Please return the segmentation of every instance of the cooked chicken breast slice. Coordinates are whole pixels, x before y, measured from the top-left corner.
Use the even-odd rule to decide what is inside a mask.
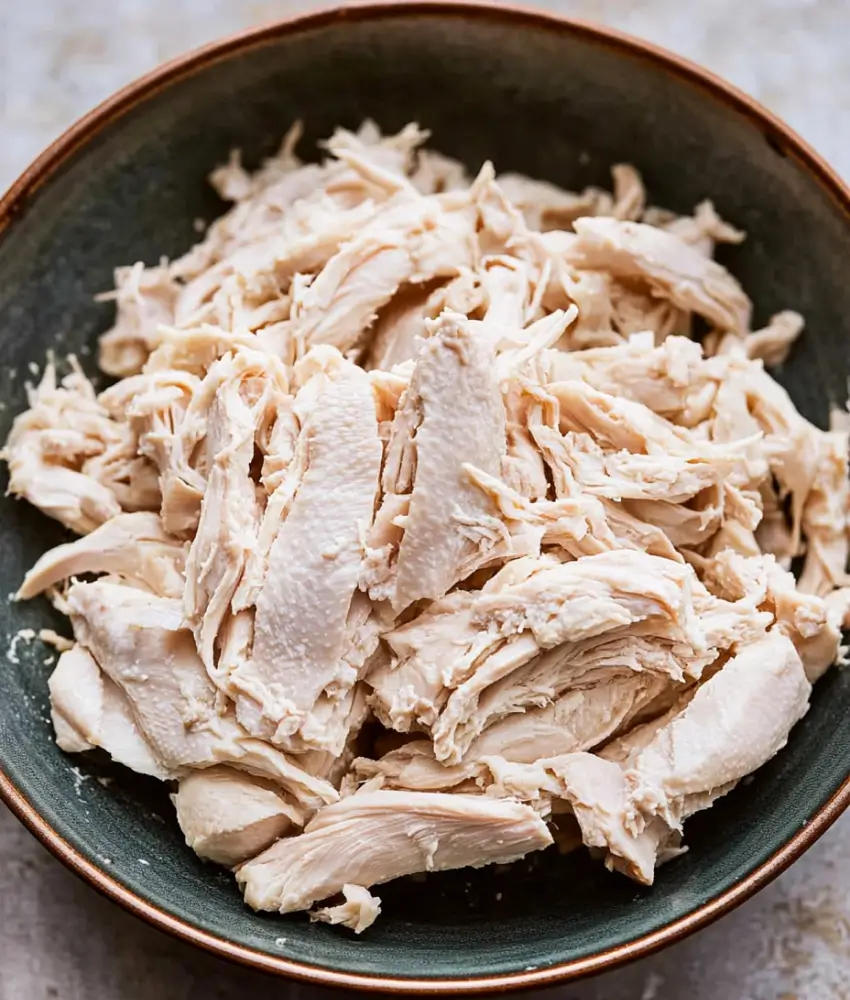
[[[848,559],[850,555],[850,476],[848,472],[848,450],[850,446],[850,437],[845,430],[818,433],[816,440],[818,447],[818,469],[802,510],[801,525],[807,547],[805,563],[797,585],[802,592],[826,596],[832,589],[849,584]]]
[[[449,277],[473,265],[475,258],[475,209],[468,196],[454,212],[446,210],[438,198],[401,195],[398,204],[375,217],[354,239],[343,245],[308,286],[299,287],[294,296],[291,334],[296,341],[305,345],[330,344],[345,352],[358,345],[379,311],[405,283],[420,284],[442,276]]]
[[[494,353],[461,315],[444,313],[418,356],[408,389],[402,398],[393,425],[384,474],[384,489],[386,496],[376,518],[376,532],[395,511],[394,495],[408,492],[408,483],[413,481],[391,588],[379,587],[371,596],[388,596],[397,613],[420,598],[441,598],[452,586],[488,560],[486,523],[493,520],[490,505],[463,473],[466,462],[497,476],[505,449],[505,412],[494,364]],[[393,478],[391,459],[395,455],[397,473]]]
[[[103,674],[91,654],[81,646],[76,646],[61,655],[48,681],[52,716],[59,746],[67,752],[80,752],[97,747],[102,748],[116,761],[137,772],[164,779],[170,777],[169,771],[159,763],[134,720],[129,703],[120,688],[108,677]]]
[[[555,452],[549,443],[550,456],[567,468],[571,479],[587,494],[611,500],[659,500],[674,504],[683,504],[702,492],[723,482],[736,470],[743,460],[739,448],[705,445],[700,449],[697,445],[691,455],[651,454],[634,454],[624,450],[605,452],[589,434],[568,432]]]
[[[791,639],[803,663],[807,678],[812,685],[839,659],[841,650],[841,616],[832,613],[828,598],[824,599],[801,590],[790,573],[776,565],[768,567],[766,600],[776,616],[776,629]]]
[[[201,379],[195,373],[169,368],[148,372],[119,381],[102,393],[98,400],[113,415],[125,414],[137,434],[137,447],[140,454],[148,458],[158,471],[163,525],[169,533],[183,535],[196,529],[206,478],[206,470],[199,466],[198,451],[205,434],[209,408],[212,401],[210,392],[200,393]]]
[[[801,547],[802,519],[804,506],[817,476],[822,453],[819,430],[802,417],[785,390],[766,373],[760,364],[752,363],[737,377],[732,377],[719,389],[715,402],[711,436],[716,440],[733,440],[741,437],[743,426],[753,427],[765,436],[753,474],[754,479],[762,472],[761,465],[766,464],[778,483],[781,497],[790,496],[791,531],[794,554],[798,554]]]
[[[565,191],[549,182],[532,179],[516,173],[505,173],[498,176],[497,182],[507,198],[521,212],[529,229],[544,232],[552,230],[570,229],[576,219],[594,215],[609,215],[613,207],[613,199],[610,193],[599,188],[589,187],[578,193]]]
[[[744,241],[746,234],[727,223],[718,214],[711,200],[706,199],[697,205],[692,216],[681,216],[653,221],[647,217],[653,210],[646,212],[642,221],[651,223],[671,233],[709,258],[713,256],[716,243],[738,244]],[[661,213],[665,210],[654,210]]]
[[[574,432],[590,435],[604,450],[625,451],[638,454],[692,454],[698,445],[692,434],[653,412],[649,407],[619,395],[602,392],[581,381],[567,381],[549,384],[546,391],[558,402],[560,410],[559,426],[562,433]],[[702,445],[711,451],[711,444],[705,441]]]
[[[305,824],[305,814],[275,790],[257,778],[228,766],[222,765],[191,772],[180,781],[177,792],[171,796],[179,824],[188,844],[200,857],[229,867],[233,867],[259,854],[280,838],[294,832]]]
[[[495,579],[482,592],[456,592],[431,606],[424,614],[386,634],[386,640],[398,659],[394,665],[371,676],[376,710],[387,725],[405,731],[415,724],[432,727],[451,697],[458,706],[440,727],[438,758],[455,758],[459,752],[453,727],[464,724],[487,685],[481,685],[477,675],[497,683],[502,671],[495,666],[505,658],[507,676],[542,651],[566,643],[580,644],[587,639],[590,651],[608,635],[650,619],[656,636],[690,647],[693,652],[688,668],[699,673],[700,665],[713,659],[689,593],[698,581],[690,567],[632,550],[619,550],[564,563],[527,560],[535,570],[528,577],[500,586]],[[682,662],[660,649],[663,660],[681,673]],[[465,738],[471,740],[484,726],[484,720],[469,729]],[[578,652],[572,647],[563,654],[553,654],[568,663]],[[497,657],[492,674],[487,662],[491,656]]]
[[[367,887],[413,873],[510,862],[552,844],[552,838],[540,817],[530,808],[519,803],[476,796],[379,790],[355,794],[320,812],[299,837],[283,840],[240,868],[236,874],[249,907],[285,913],[305,909],[338,893],[346,883]]]
[[[79,368],[75,367],[57,386],[54,364],[48,364],[38,387],[29,391],[29,408],[15,418],[3,451],[9,470],[9,492],[23,498],[76,533],[86,534],[122,511],[113,490],[85,471],[86,461],[114,447],[123,451],[128,444],[127,429],[114,422],[98,402],[91,384]]]
[[[746,645],[698,690],[685,709],[657,734],[651,743],[641,752],[627,773],[634,802],[648,815],[660,815],[671,827],[681,824],[681,799],[734,783],[766,762],[786,743],[791,727],[806,713],[811,689],[795,647],[781,632],[771,631],[762,640]]]
[[[28,572],[16,596],[20,599],[29,599],[64,580],[87,573],[107,573],[141,585],[161,597],[176,597],[181,595],[184,584],[185,545],[164,532],[159,514],[138,512],[117,515],[86,536],[74,542],[58,546],[45,553]]]
[[[103,581],[88,584],[76,583],[68,590],[67,601],[77,641],[90,652],[106,675],[122,690],[130,705],[134,719],[160,765],[172,772],[226,762],[279,784],[310,810],[337,799],[337,793],[330,784],[303,771],[291,758],[247,734],[221,699],[196,652],[190,631],[184,628],[180,601],[157,597],[137,589]]]
[[[381,911],[381,899],[372,895],[365,887],[346,883],[341,890],[346,902],[338,905],[320,908],[309,913],[311,921],[325,922],[334,925],[341,925],[353,930],[355,934],[360,934],[375,922]]]
[[[433,284],[403,286],[388,304],[380,312],[375,323],[375,331],[363,366],[368,370],[388,370],[414,358],[420,343],[427,335],[425,321],[434,317],[429,306],[435,294]]]
[[[467,759],[482,736],[491,728],[558,700],[573,690],[610,689],[610,698],[622,697],[617,688],[640,678],[634,693],[637,702],[653,700],[669,687],[687,683],[688,671],[698,672],[713,655],[713,651],[695,655],[692,648],[652,634],[653,628],[646,627],[647,635],[626,635],[606,640],[595,639],[565,644],[537,655],[515,670],[492,682],[489,657],[469,679],[449,694],[438,720],[431,729],[436,757],[445,762]]]
[[[690,566],[630,550],[620,550],[544,568],[523,581],[488,592],[465,592],[432,606],[426,614],[385,636],[398,659],[396,665],[369,678],[375,690],[375,709],[385,723],[403,731],[419,724],[432,732],[437,759],[456,764],[475,737],[497,718],[549,701],[567,689],[642,670],[678,681],[700,677],[702,670],[735,641],[760,634],[771,622],[771,614],[758,611],[752,601],[729,602],[714,598],[703,589]]]
[[[771,317],[767,326],[751,333],[745,338],[743,346],[748,358],[762,360],[767,367],[781,366],[786,360],[795,342],[803,331],[804,321],[800,314],[791,310],[784,310]]]
[[[749,328],[751,304],[737,281],[727,270],[672,234],[645,224],[606,218],[580,218],[573,223],[578,239],[570,246],[569,257],[577,266],[606,271],[618,278],[636,278],[646,282],[657,295],[668,298],[678,307],[695,312],[722,329],[734,332],[743,337]]]
[[[186,622],[193,631],[199,653],[211,677],[217,679],[216,645],[221,627],[250,558],[257,548],[260,516],[254,483],[250,473],[264,392],[267,388],[262,354],[247,351],[226,357],[212,366],[206,381],[214,384],[214,398],[210,408],[206,431],[207,475],[197,532],[189,550],[183,606]],[[260,399],[246,398],[253,387]]]
[[[657,853],[691,813],[705,808],[772,757],[786,742],[790,729],[806,712],[811,689],[792,643],[776,631],[745,647],[697,690],[683,710],[658,729],[647,745],[621,765],[588,755],[573,755],[551,765],[564,783],[564,795],[572,803],[586,843],[608,850],[608,863],[647,885],[653,881]]]
[[[115,299],[116,307],[116,319],[112,328],[100,337],[98,362],[101,369],[109,375],[119,377],[134,375],[140,372],[153,346],[158,325],[173,323],[175,308],[182,288],[172,275],[167,264],[148,268],[139,262],[132,266],[116,268],[114,277],[116,291],[100,296],[101,300]]]
[[[486,769],[483,761],[484,757],[498,756],[510,762],[531,763],[541,758],[591,749],[602,743],[624,726],[668,687],[668,681],[647,672],[612,679],[592,687],[568,691],[549,704],[500,718],[474,739],[459,764],[447,765],[436,760],[433,744],[427,739],[414,740],[374,761],[361,758],[353,763],[357,774],[367,778],[380,775],[384,778],[385,786],[423,791],[435,791],[449,789],[469,779],[481,779]]]
[[[569,352],[554,351],[546,352],[547,382],[583,380],[599,391],[641,403],[672,422],[687,427],[693,427],[709,417],[718,386],[731,371],[742,369],[747,363],[732,357],[704,358],[700,345],[684,337],[670,336],[656,347],[648,345],[641,333],[616,346]]]
[[[496,592],[482,593],[476,598],[472,620],[474,625],[494,630],[505,637],[528,629],[542,649],[601,635],[614,629],[657,617],[669,623],[671,637],[690,641],[699,646],[702,641],[689,591],[696,579],[690,567],[631,550],[602,553],[543,569],[526,580]]]
[[[302,729],[319,697],[324,694],[334,701],[343,700],[359,677],[354,660],[362,664],[371,652],[358,659],[360,636],[350,633],[348,619],[357,585],[362,555],[361,541],[372,520],[380,468],[381,452],[372,387],[366,373],[340,358],[338,371],[331,377],[321,371],[313,378],[319,382],[304,389],[319,396],[300,429],[308,462],[289,510],[279,526],[269,552],[267,574],[257,599],[253,645],[250,658],[234,667],[227,678],[227,691],[236,701],[238,716],[252,731],[283,746]],[[341,746],[325,746],[323,737],[314,732],[315,749],[341,750]]]

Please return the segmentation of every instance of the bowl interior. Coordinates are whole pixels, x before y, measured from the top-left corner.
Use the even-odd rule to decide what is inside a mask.
[[[223,209],[203,179],[237,145],[250,166],[274,149],[281,135],[297,117],[306,123],[305,151],[339,124],[355,126],[368,115],[390,130],[415,119],[433,131],[433,146],[476,167],[488,157],[502,170],[518,170],[573,188],[608,182],[610,164],[630,160],[642,170],[654,203],[685,211],[709,195],[723,216],[748,231],[748,241],[722,255],[755,300],[757,322],[788,306],[805,314],[808,329],[781,377],[804,414],[824,426],[830,405],[844,400],[850,364],[843,325],[850,312],[850,287],[844,270],[850,255],[850,222],[834,200],[771,132],[695,84],[674,76],[660,64],[584,33],[513,20],[509,13],[413,13],[329,19],[230,54],[165,87],[101,130],[36,192],[0,238],[0,436],[25,404],[24,383],[50,350],[90,358],[97,335],[110,323],[111,307],[92,298],[110,285],[114,265],[178,254],[194,242],[193,219],[211,219]],[[776,759],[685,829],[690,852],[660,870],[655,887],[646,891],[576,855],[562,859],[553,850],[503,872],[484,869],[402,880],[382,888],[383,917],[362,939],[298,917],[258,916],[245,908],[229,873],[203,864],[184,846],[164,789],[90,756],[68,758],[54,745],[47,704],[48,648],[15,635],[23,628],[66,627],[44,601],[20,605],[0,600],[0,628],[9,651],[0,670],[0,766],[53,828],[119,882],[166,912],[238,944],[326,969],[420,979],[515,973],[589,956],[648,933],[714,899],[761,863],[805,824],[846,777],[850,750],[850,671],[833,671],[818,685],[810,711]],[[9,593],[42,550],[64,539],[62,530],[21,502],[0,502],[0,590]]]

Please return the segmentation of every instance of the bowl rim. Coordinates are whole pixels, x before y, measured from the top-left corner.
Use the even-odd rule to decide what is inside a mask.
[[[768,143],[782,155],[793,157],[815,180],[850,224],[850,187],[794,130],[753,98],[695,62],[613,28],[540,10],[483,0],[368,0],[306,12],[233,33],[177,56],[127,84],[73,123],[27,167],[0,200],[0,234],[25,211],[30,200],[61,166],[106,127],[171,85],[226,59],[301,32],[352,22],[433,16],[481,19],[579,37],[654,66],[692,87],[761,128]],[[228,940],[173,915],[134,892],[99,867],[54,829],[10,779],[0,762],[0,797],[14,814],[57,859],[94,888],[152,926],[214,954],[252,968],[313,984],[389,993],[468,995],[554,985],[603,972],[650,954],[701,929],[746,900],[785,870],[833,824],[850,803],[850,775],[788,841],[731,887],[681,917],[636,938],[594,954],[538,969],[464,978],[413,978],[345,972],[273,955]]]

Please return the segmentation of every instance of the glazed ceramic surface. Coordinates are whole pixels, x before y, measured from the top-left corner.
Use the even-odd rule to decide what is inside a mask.
[[[271,152],[294,119],[305,121],[304,152],[339,124],[353,127],[369,116],[390,131],[413,119],[433,131],[432,145],[476,168],[489,157],[500,171],[517,170],[571,188],[608,183],[611,163],[633,161],[643,173],[653,203],[685,212],[710,195],[722,216],[748,232],[746,243],[720,253],[754,299],[757,324],[785,306],[804,313],[808,329],[780,376],[803,413],[823,427],[830,405],[845,400],[850,358],[845,324],[850,313],[850,219],[843,194],[780,127],[675,66],[619,40],[531,15],[409,4],[405,9],[320,16],[262,32],[169,72],[112,108],[42,175],[27,178],[0,224],[0,437],[25,405],[24,383],[50,352],[76,352],[91,371],[96,338],[110,323],[113,308],[92,298],[110,286],[113,266],[180,254],[197,239],[193,220],[211,220],[224,209],[204,180],[236,145],[250,166]],[[200,862],[184,844],[164,788],[90,755],[67,757],[54,745],[47,700],[48,648],[17,635],[23,629],[68,628],[44,600],[19,605],[6,600],[39,554],[66,537],[61,527],[9,497],[0,503],[0,645],[10,653],[0,657],[0,767],[9,801],[49,845],[108,892],[152,920],[217,951],[272,969],[329,982],[426,990],[529,985],[601,967],[683,934],[753,889],[806,845],[810,820],[821,828],[843,802],[850,758],[850,672],[833,670],[818,684],[809,713],[776,759],[685,828],[689,853],[660,869],[655,887],[646,890],[589,862],[582,853],[563,858],[552,850],[510,868],[435,874],[382,886],[383,916],[362,938],[298,917],[259,916],[246,909],[229,873]]]

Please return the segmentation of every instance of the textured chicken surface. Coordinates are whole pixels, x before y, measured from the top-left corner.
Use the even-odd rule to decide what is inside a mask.
[[[372,886],[408,874],[508,862],[550,845],[553,839],[537,812],[521,803],[478,796],[365,789],[324,810],[306,827],[303,836],[284,839],[238,869],[237,876],[249,904],[260,910],[276,910],[283,913],[310,907],[314,902],[334,896],[352,877],[357,885]]]
[[[805,321],[789,308],[753,324],[751,302],[734,276],[713,258],[716,245],[746,238],[705,200],[684,217],[653,206],[634,166],[614,164],[611,190],[568,191],[484,164],[474,177],[457,161],[420,147],[427,136],[415,124],[389,136],[367,121],[357,133],[336,130],[320,163],[298,157],[299,125],[288,132],[278,153],[250,174],[235,153],[210,179],[231,207],[182,258],[115,270],[115,326],[100,338],[100,368],[118,380],[99,394],[76,360],[50,361],[4,445],[11,490],[79,536],[43,554],[21,583],[18,600],[48,594],[73,629],[48,684],[57,744],[69,754],[95,750],[168,784],[185,842],[203,859],[234,869],[249,906],[365,931],[382,912],[369,888],[409,874],[509,862],[557,842],[565,850],[584,844],[608,866],[644,884],[683,851],[683,824],[779,752],[808,706],[811,685],[842,657],[842,632],[850,623],[850,489],[846,411],[827,432],[810,423],[765,368],[786,361]]]
[[[269,783],[228,766],[217,766],[202,770],[191,771],[179,783],[177,792],[172,796],[179,824],[189,846],[201,857],[231,867],[257,855],[282,836],[299,829],[304,825],[304,813]]]

